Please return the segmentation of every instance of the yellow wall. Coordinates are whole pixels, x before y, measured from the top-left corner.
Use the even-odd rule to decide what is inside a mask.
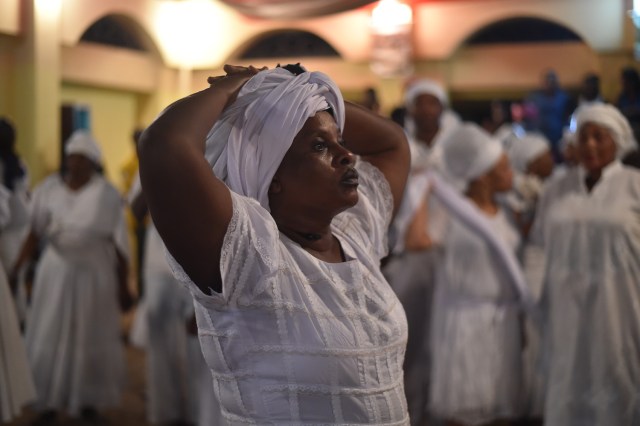
[[[91,113],[91,129],[102,150],[103,154],[106,175],[110,181],[120,188],[122,187],[122,179],[120,169],[127,159],[134,154],[133,145],[131,136],[135,127],[139,101],[137,95],[130,92],[109,90],[69,84],[63,84],[61,98],[63,103],[75,103],[89,106]]]

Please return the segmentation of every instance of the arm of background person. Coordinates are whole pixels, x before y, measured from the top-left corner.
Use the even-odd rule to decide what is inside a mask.
[[[409,149],[405,133],[401,127],[391,120],[380,116],[364,108],[349,102],[345,102],[346,112],[345,125],[343,136],[347,148],[381,170],[389,183],[394,200],[394,214],[399,208],[403,195],[409,171],[410,161]]]
[[[238,92],[245,82],[260,70],[254,68],[234,67],[226,65],[225,70],[228,76],[212,80],[211,87],[177,101],[164,110],[161,114],[143,133],[138,144],[141,178],[146,201],[155,225],[169,251],[196,285],[206,294],[211,289],[220,293],[222,286],[219,267],[219,261],[223,240],[232,215],[232,202],[230,192],[224,183],[217,179],[204,157],[206,136],[226,106],[233,102]]]

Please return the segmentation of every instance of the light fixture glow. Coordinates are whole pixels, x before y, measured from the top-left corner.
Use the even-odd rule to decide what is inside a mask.
[[[180,1],[165,1],[158,4],[155,22],[156,30],[160,40],[160,44],[168,63],[177,67],[190,69],[210,65],[211,59],[215,57],[217,52],[217,46],[220,41],[216,29],[219,25],[217,11],[210,0],[184,0]]]
[[[403,29],[411,26],[413,21],[413,14],[410,6],[397,0],[381,0],[378,4],[372,11],[370,24],[373,30],[379,34],[394,34]]]

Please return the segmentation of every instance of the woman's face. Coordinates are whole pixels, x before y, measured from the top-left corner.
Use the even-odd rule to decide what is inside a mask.
[[[66,156],[66,164],[69,177],[72,179],[80,181],[86,180],[91,177],[95,169],[94,163],[89,159],[83,155],[79,154],[71,154]]]
[[[443,106],[438,98],[429,94],[421,94],[416,97],[411,114],[415,122],[416,128],[423,130],[437,129],[439,126],[441,116],[443,112]]]
[[[547,179],[553,173],[554,165],[554,160],[551,151],[547,151],[537,157],[528,164],[527,169],[527,173],[534,175],[543,180]]]
[[[611,163],[616,159],[617,148],[610,131],[605,127],[592,123],[587,123],[580,128],[578,135],[577,148],[577,155],[579,163],[584,167],[589,174],[600,173],[602,169]]]
[[[502,154],[499,160],[494,167],[494,168],[489,171],[487,175],[489,181],[495,193],[496,192],[502,192],[509,191],[513,186],[513,172],[507,156],[506,154]]]
[[[273,208],[275,203],[284,203],[285,208],[299,207],[303,210],[334,215],[356,204],[358,200],[358,175],[354,168],[355,158],[343,141],[335,120],[330,113],[322,111],[309,118],[294,139],[275,175],[270,188],[270,204]]]

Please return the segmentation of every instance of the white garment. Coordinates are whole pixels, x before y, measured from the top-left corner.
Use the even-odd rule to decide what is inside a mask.
[[[192,383],[197,380],[192,374],[190,351],[202,358],[199,346],[194,348],[190,345],[186,327],[187,322],[193,313],[193,301],[188,290],[175,279],[167,262],[165,246],[152,222],[147,228],[143,266],[144,294],[144,313],[147,324],[147,392],[148,396],[147,417],[151,423],[162,424],[180,420],[194,420],[197,416],[198,396]]]
[[[10,195],[8,202],[10,213],[10,220],[5,226],[0,234],[0,259],[5,271],[10,271],[13,267],[21,249],[23,243],[29,231],[29,207],[28,190],[29,182],[28,175],[14,181],[14,188]],[[18,286],[16,298],[16,307],[19,320],[23,322],[26,318],[27,308],[27,297],[24,283],[20,282]]]
[[[13,299],[4,269],[0,263],[0,422],[8,422],[18,415],[24,406],[35,399],[35,390],[31,373],[28,363],[22,335],[21,335],[16,311]],[[6,226],[10,221],[10,203],[11,193],[0,185],[0,226]]]
[[[498,419],[517,417],[520,413],[521,397],[522,349],[520,321],[521,312],[517,294],[503,265],[482,237],[456,220],[452,220],[446,239],[444,267],[439,271],[434,299],[432,325],[432,360],[430,402],[430,410],[439,417],[472,425],[485,423]],[[519,243],[519,236],[508,222],[501,210],[495,217],[487,218],[495,234],[504,239],[505,243],[515,252]]]
[[[333,264],[322,262],[279,232],[273,218],[256,201],[232,193],[233,216],[225,238],[220,261],[223,284],[222,292],[205,295],[193,284],[173,260],[176,273],[180,280],[188,283],[195,298],[200,339],[205,357],[214,379],[216,393],[226,425],[263,424],[292,425],[354,425],[358,424],[409,425],[404,393],[402,365],[407,337],[407,325],[403,309],[379,270],[380,260],[387,252],[386,234],[392,211],[392,196],[386,179],[375,167],[361,160],[356,166],[360,172],[359,203],[335,217],[332,226],[333,234],[340,240],[347,262]]]
[[[117,190],[98,174],[77,191],[70,190],[58,174],[50,177],[34,191],[32,218],[32,230],[47,243],[37,266],[32,304],[27,321],[26,338],[27,350],[38,394],[37,406],[41,409],[64,409],[73,415],[86,406],[101,409],[119,404],[124,378],[124,364],[117,298],[116,247],[126,258],[129,252],[122,200]]]
[[[545,405],[545,424],[552,426],[640,425],[640,253],[640,173],[615,161],[603,171],[601,179],[589,194],[584,183],[585,172],[580,168],[570,171],[546,190],[540,202],[534,231],[543,245],[546,257],[543,297],[543,307],[546,313],[545,343],[548,360],[548,381]]]
[[[441,120],[441,126],[430,147],[415,139],[409,130],[408,138],[411,157],[411,170],[400,207],[393,222],[390,233],[391,237],[392,251],[398,253],[404,251],[404,241],[407,230],[417,211],[425,197],[429,197],[428,192],[421,191],[424,187],[421,182],[420,178],[413,179],[428,170],[439,174],[445,179],[447,178],[444,164],[442,147],[443,141],[459,126],[460,121],[454,113],[445,111]],[[430,197],[428,203],[428,221],[427,228],[431,239],[434,244],[440,244],[443,240],[448,223],[448,212],[440,205],[439,201]]]

